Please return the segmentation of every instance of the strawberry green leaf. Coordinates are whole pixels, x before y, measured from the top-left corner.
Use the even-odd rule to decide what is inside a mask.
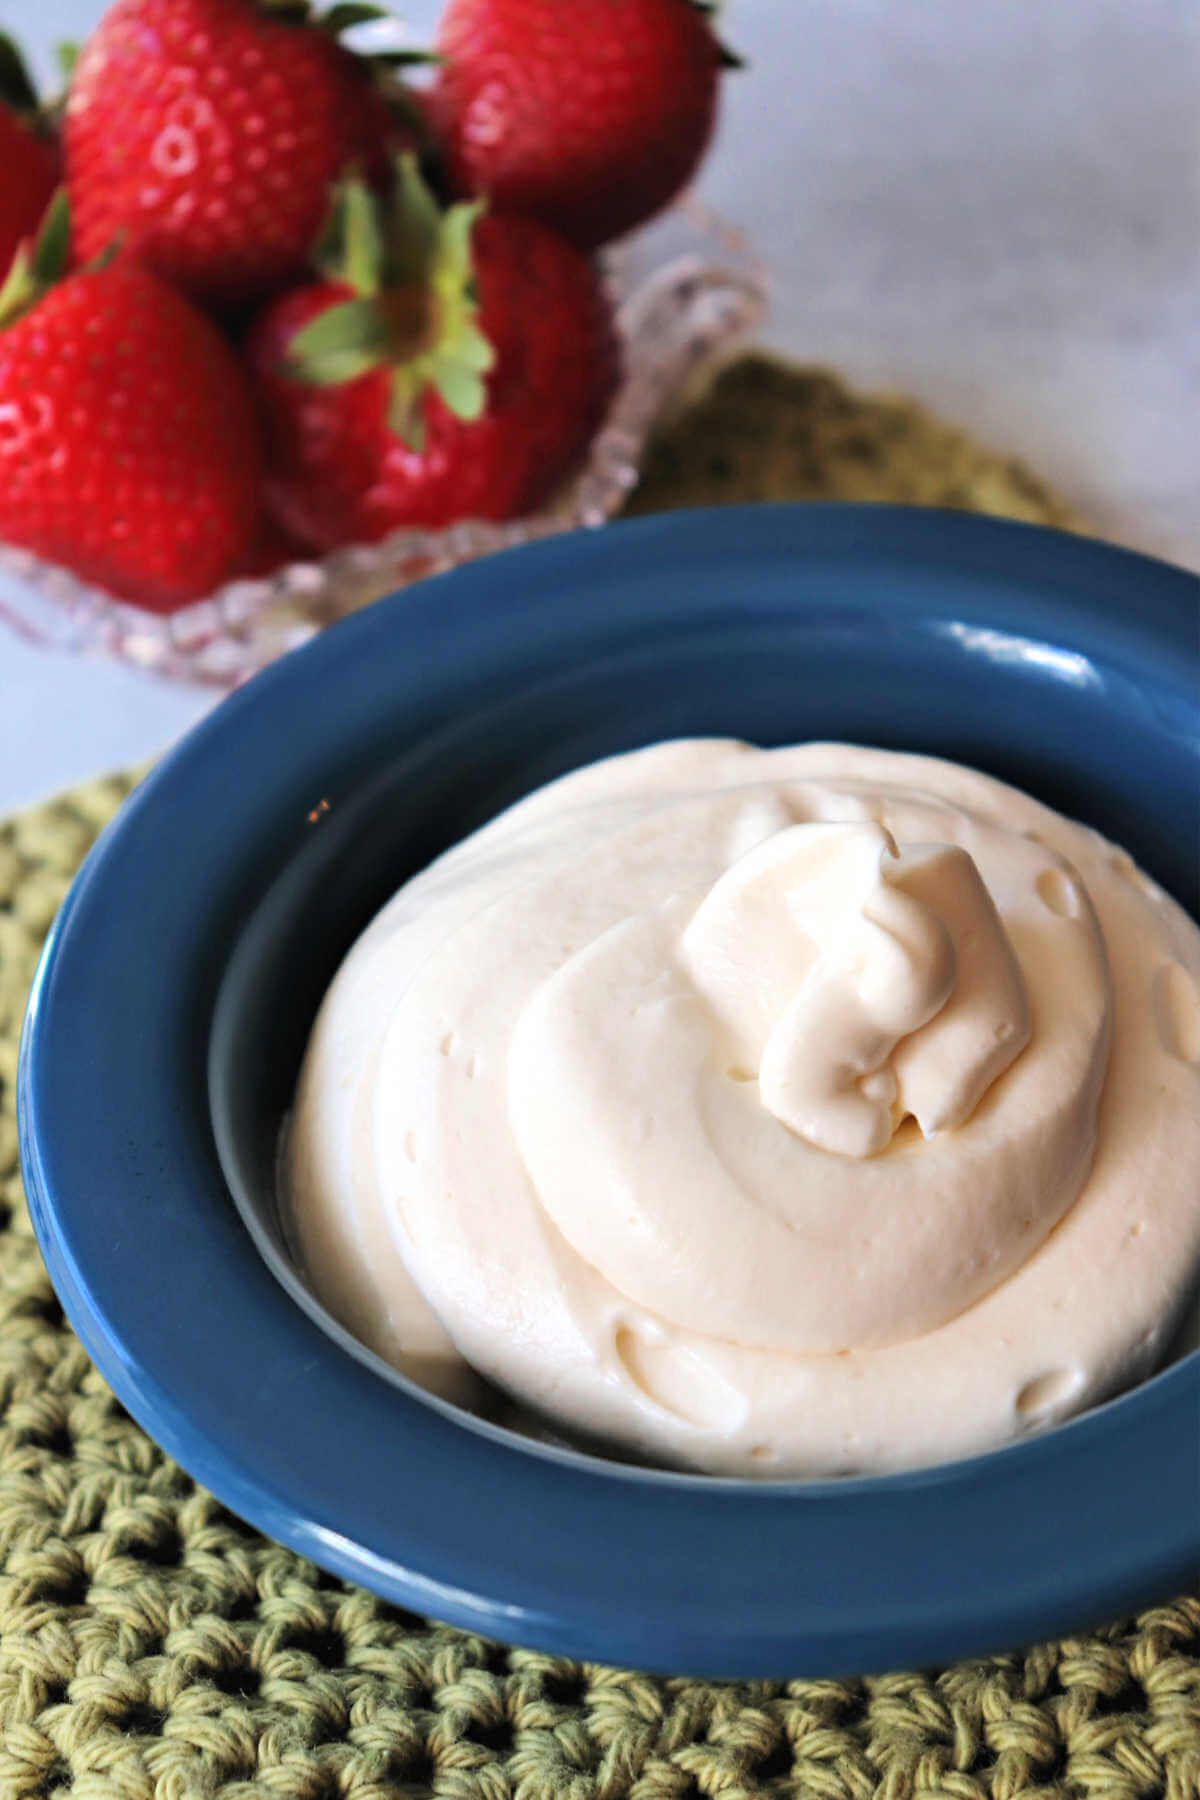
[[[351,176],[336,186],[325,223],[311,254],[315,267],[330,279],[345,281],[361,295],[373,295],[379,291],[383,269],[384,251],[375,200],[358,176]]]
[[[73,77],[80,52],[80,45],[72,41],[62,41],[55,46],[55,60],[65,83],[69,84]]]
[[[413,67],[440,67],[446,59],[439,52],[412,48],[371,51],[370,61],[390,68]]]
[[[309,22],[311,9],[307,0],[257,0],[258,9],[263,12],[274,22],[304,24]]]
[[[431,271],[443,232],[443,221],[434,196],[420,174],[417,158],[410,152],[404,152],[396,160],[394,213],[388,239],[387,279],[394,284],[427,285]]]
[[[352,380],[388,362],[390,346],[387,324],[374,300],[366,297],[338,303],[328,308],[297,332],[290,342],[286,370],[296,378],[317,386],[333,386]]]
[[[43,290],[59,279],[65,271],[70,255],[70,210],[66,187],[60,187],[55,193],[48,207],[35,242],[31,264],[32,276]]]
[[[14,255],[4,282],[0,286],[0,332],[12,324],[33,306],[40,296],[40,289],[32,274],[32,260],[28,244],[23,243]]]
[[[484,410],[486,399],[486,385],[481,376],[464,362],[451,362],[445,359],[439,369],[438,386],[442,399],[450,410],[459,418],[468,421],[479,418]]]
[[[469,279],[472,272],[470,252],[471,232],[484,207],[480,202],[452,206],[445,214],[442,229],[441,253],[452,279],[464,275]]]
[[[324,29],[334,35],[365,23],[372,23],[392,16],[386,8],[366,0],[339,0],[321,16],[319,23]]]
[[[352,179],[344,184],[344,265],[346,278],[360,295],[370,295],[378,292],[383,262],[383,247],[374,201],[369,191],[361,181]]]
[[[343,279],[344,239],[344,211],[340,185],[334,189],[322,226],[309,252],[309,260],[315,270],[333,280]]]
[[[22,113],[36,113],[38,109],[38,97],[21,55],[13,39],[0,31],[0,99],[15,111]]]
[[[720,67],[735,70],[745,69],[746,65],[744,59],[729,47],[712,29],[718,16],[722,9],[722,0],[689,0],[694,9],[703,15],[711,30],[718,53]]]
[[[70,218],[66,189],[60,188],[52,198],[36,238],[22,242],[13,258],[0,291],[0,329],[4,328],[31,309],[66,270],[70,247]]]
[[[423,405],[423,388],[413,386],[406,370],[400,369],[394,374],[390,390],[388,412],[388,429],[414,453],[420,455],[425,449],[426,435]]]
[[[440,313],[443,340],[469,366],[482,371],[490,368],[494,359],[490,344],[476,327],[477,301],[471,252],[471,238],[475,223],[484,209],[484,202],[476,201],[452,206],[444,216],[437,256],[431,270],[431,284]]]

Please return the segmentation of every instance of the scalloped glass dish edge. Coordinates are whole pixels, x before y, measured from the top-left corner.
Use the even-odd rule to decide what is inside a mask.
[[[635,483],[650,432],[704,367],[717,361],[758,324],[766,311],[767,283],[761,266],[738,232],[694,202],[676,209],[671,222],[682,222],[695,244],[635,282],[628,273],[638,243],[618,246],[605,265],[623,357],[623,374],[609,414],[579,471],[547,507],[502,524],[468,519],[441,530],[404,529],[375,544],[348,547],[323,558],[288,564],[263,577],[239,579],[167,616],[155,615],[118,599],[25,551],[0,542],[0,620],[28,642],[57,650],[110,655],[166,678],[232,688],[336,619],[410,582],[499,550],[578,528],[597,527],[614,515]]]

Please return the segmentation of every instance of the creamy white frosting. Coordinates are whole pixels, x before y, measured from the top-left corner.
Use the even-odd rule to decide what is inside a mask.
[[[1150,1372],[1176,1328],[1200,1266],[1200,931],[1120,850],[1001,782],[937,760],[832,744],[764,751],[729,741],[684,740],[581,769],[529,797],[407,883],[353,948],[327,995],[307,1050],[282,1163],[287,1228],[314,1292],[357,1337],[426,1387],[471,1405],[476,1370],[549,1425],[658,1461],[741,1475],[866,1472],[946,1460],[1065,1417]]]

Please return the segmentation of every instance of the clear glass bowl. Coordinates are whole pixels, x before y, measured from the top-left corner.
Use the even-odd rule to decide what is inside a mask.
[[[763,271],[739,234],[692,201],[609,256],[605,269],[615,302],[624,373],[610,413],[576,476],[546,509],[510,522],[463,521],[441,531],[403,529],[377,544],[348,547],[324,558],[285,565],[265,577],[232,581],[210,596],[162,618],[124,602],[29,554],[0,543],[0,617],[26,639],[61,650],[107,653],[166,677],[232,687],[330,622],[409,582],[493,551],[580,527],[597,527],[616,512],[635,483],[650,431],[680,398],[699,369],[728,351],[763,316],[767,291]]]

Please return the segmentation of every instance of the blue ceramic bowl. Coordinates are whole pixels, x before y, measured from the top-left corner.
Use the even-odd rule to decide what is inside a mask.
[[[88,859],[50,935],[21,1049],[20,1111],[23,1166],[39,1240],[72,1323],[119,1397],[157,1440],[237,1513],[326,1566],[410,1607],[522,1644],[665,1671],[732,1676],[830,1674],[941,1661],[1077,1628],[1182,1587],[1200,1564],[1200,1353],[1066,1427],[985,1456],[912,1474],[835,1482],[755,1484],[651,1472],[533,1445],[420,1395],[331,1328],[288,1271],[274,1219],[271,1154],[318,998],[346,947],[401,878],[506,802],[573,764],[675,734],[736,734],[767,744],[827,736],[941,754],[986,768],[1119,840],[1194,913],[1200,828],[1200,670],[1196,583],[1183,572],[1091,542],[976,518],[880,508],[784,507],[673,515],[521,549],[417,586],[338,625],[231,697],[154,771]]]

